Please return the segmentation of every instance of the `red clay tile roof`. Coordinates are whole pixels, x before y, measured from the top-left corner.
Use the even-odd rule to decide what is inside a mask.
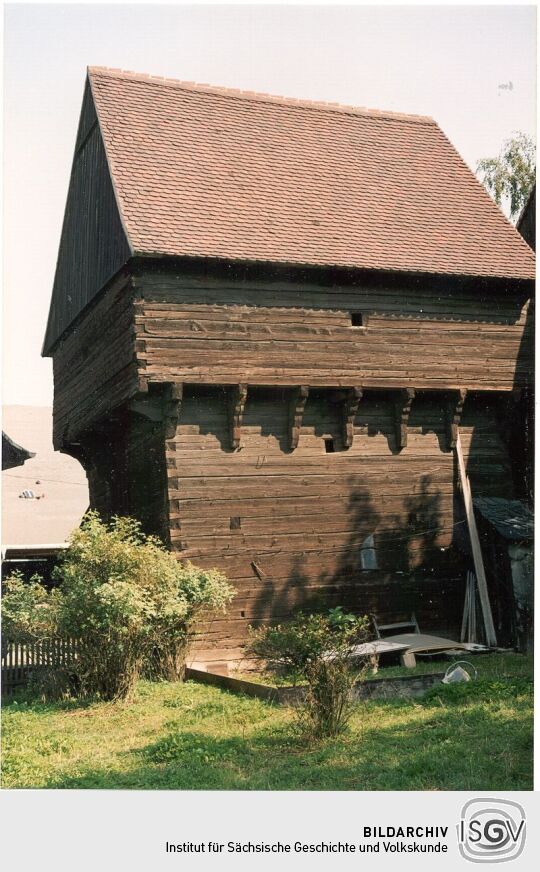
[[[134,253],[352,267],[381,270],[523,278],[534,278],[534,255],[485,191],[432,118],[273,97],[94,67],[89,69],[89,77],[124,226]]]

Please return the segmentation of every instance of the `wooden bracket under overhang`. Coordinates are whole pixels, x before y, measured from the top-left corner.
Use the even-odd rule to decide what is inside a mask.
[[[164,423],[165,437],[169,439],[174,438],[179,418],[183,394],[183,383],[179,382],[151,383],[148,391],[137,394],[129,403],[129,412],[139,415],[155,423]]]
[[[309,387],[304,385],[292,388],[289,403],[288,430],[288,435],[289,449],[292,451],[298,447],[299,436],[305,407],[309,394]]]
[[[343,446],[347,449],[352,446],[354,437],[354,423],[360,402],[363,396],[363,388],[359,387],[353,387],[347,391],[343,401],[342,414],[343,436]]]
[[[241,446],[241,432],[244,410],[247,397],[248,388],[247,384],[238,384],[230,387],[228,392],[227,405],[231,450],[238,450]]]
[[[395,429],[397,450],[400,451],[407,446],[408,425],[412,404],[416,394],[415,388],[406,388],[400,390],[394,404],[395,416]]]
[[[467,389],[459,389],[452,392],[447,404],[447,428],[448,446],[449,450],[455,449],[464,405],[467,395]]]

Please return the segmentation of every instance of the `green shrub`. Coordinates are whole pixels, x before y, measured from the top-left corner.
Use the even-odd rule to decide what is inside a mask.
[[[368,638],[369,618],[346,614],[339,606],[326,614],[298,614],[296,618],[288,624],[251,630],[246,652],[264,661],[267,669],[279,672],[285,671],[292,675],[293,680],[304,679],[307,683],[304,702],[297,710],[302,729],[316,738],[337,736],[344,730],[352,712],[351,692],[354,685],[363,675],[367,666],[367,658],[359,657],[355,651],[356,646]]]
[[[169,559],[174,562],[174,582],[170,591],[161,589],[158,594],[158,606],[152,621],[152,651],[146,662],[146,673],[148,677],[174,681],[183,677],[185,666],[186,654],[190,639],[190,631],[196,618],[203,612],[219,610],[225,611],[226,606],[234,596],[234,590],[223,575],[216,570],[204,570],[188,562],[182,565],[171,554],[162,550],[160,554],[167,554]]]
[[[2,631],[4,638],[17,642],[34,642],[50,638],[55,634],[58,624],[58,609],[62,598],[56,590],[50,591],[42,584],[42,578],[35,573],[27,584],[20,572],[16,570],[3,581],[2,612]]]
[[[3,638],[18,643],[46,643],[59,635],[58,630],[62,596],[57,589],[50,591],[43,585],[41,576],[34,574],[28,583],[17,569],[3,581],[2,612],[2,630]],[[30,667],[26,689],[29,696],[45,699],[58,699],[68,696],[75,689],[76,679],[70,668],[42,666],[36,668]]]
[[[41,629],[43,613],[51,617],[47,631],[50,637],[70,638],[78,641],[78,656],[75,666],[81,696],[99,696],[107,700],[128,698],[145,664],[152,663],[154,671],[170,679],[182,677],[190,630],[195,619],[203,609],[223,609],[235,593],[226,578],[215,570],[202,570],[188,563],[182,566],[157,538],[143,534],[137,521],[127,517],[116,517],[108,524],[103,523],[96,512],[88,512],[79,528],[72,534],[69,546],[53,573],[59,588],[49,593],[36,578],[29,593],[24,592],[19,581],[7,583],[3,604],[3,615],[8,627],[4,632],[36,632]]]

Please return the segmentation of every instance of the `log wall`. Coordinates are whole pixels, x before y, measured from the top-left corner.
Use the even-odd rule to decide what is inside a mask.
[[[391,620],[416,612],[421,628],[454,636],[459,630],[463,600],[463,557],[457,546],[464,533],[449,424],[449,399],[467,389],[464,408],[456,411],[474,494],[511,496],[514,488],[506,422],[512,421],[510,393],[531,380],[532,324],[522,293],[491,294],[455,283],[444,293],[422,285],[320,284],[239,280],[180,274],[164,269],[136,271],[99,298],[55,349],[55,440],[60,447],[83,442],[92,502],[106,517],[116,512],[137,515],[148,531],[160,533],[180,559],[223,570],[239,591],[226,617],[215,617],[200,633],[197,657],[203,660],[240,659],[248,624],[287,618],[294,609],[339,605]],[[365,569],[368,536],[375,538],[378,569]],[[345,428],[344,395],[358,400]],[[167,386],[173,383],[180,401],[167,404]]]
[[[456,498],[454,453],[448,450],[445,411],[437,394],[418,395],[410,412],[407,447],[398,452],[392,403],[383,393],[366,393],[357,411],[352,448],[343,451],[340,417],[330,391],[312,391],[307,400],[297,449],[288,450],[287,392],[279,389],[248,389],[239,451],[230,451],[226,391],[210,387],[188,390],[175,438],[167,441],[171,543],[180,558],[224,571],[239,591],[225,619],[216,618],[203,630],[198,656],[201,660],[239,658],[248,625],[261,621],[286,619],[294,609],[341,605],[360,613],[371,612],[390,619],[416,611],[422,629],[454,634],[458,632],[463,600],[461,558],[456,548],[456,535],[464,523]],[[497,410],[478,395],[468,399],[461,433],[475,492],[496,495],[508,494],[510,475],[508,455],[496,427]],[[378,565],[377,571],[362,569],[362,550],[367,536],[374,535]],[[326,453],[326,439],[333,438],[334,453]]]
[[[49,356],[53,351],[56,343],[65,331],[112,277],[117,273],[130,257],[130,249],[119,214],[102,137],[89,85],[87,81],[81,113],[65,211],[49,315],[43,351]]]
[[[149,380],[215,383],[245,382],[254,384],[363,385],[367,387],[468,388],[499,391],[510,390],[526,382],[532,367],[532,326],[527,321],[528,303],[514,295],[484,295],[479,289],[470,291],[448,290],[446,294],[415,289],[415,282],[395,288],[341,287],[291,283],[231,282],[147,272],[135,278],[135,287],[142,299],[136,305],[137,356]],[[364,327],[351,327],[352,313],[361,313]]]
[[[138,385],[138,370],[135,352],[134,311],[130,278],[120,277],[92,306],[88,314],[76,321],[72,330],[59,342],[53,357],[54,387],[53,436],[55,448],[60,449],[64,445],[77,440],[82,433],[101,421],[106,429],[109,414],[134,394]]]
[[[89,440],[83,440],[83,455],[81,459],[86,470],[89,483],[90,505],[105,519],[109,519],[114,515],[130,515],[140,521],[145,532],[160,536],[164,542],[169,543],[168,499],[164,433],[162,425],[127,411],[110,428],[96,434]]]

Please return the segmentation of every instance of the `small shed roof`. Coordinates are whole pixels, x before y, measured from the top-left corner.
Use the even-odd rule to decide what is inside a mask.
[[[492,525],[503,538],[513,541],[529,540],[533,538],[534,526],[534,520],[532,512],[524,503],[518,500],[508,500],[503,498],[487,497],[478,497],[473,500],[475,509]]]
[[[2,430],[2,470],[8,469],[21,466],[29,459],[35,456],[35,453],[26,449],[15,442]]]
[[[508,222],[432,118],[305,101],[200,85],[92,66],[89,78],[123,226],[133,254],[350,267],[373,270],[530,279],[534,277],[534,255],[512,225]]]

